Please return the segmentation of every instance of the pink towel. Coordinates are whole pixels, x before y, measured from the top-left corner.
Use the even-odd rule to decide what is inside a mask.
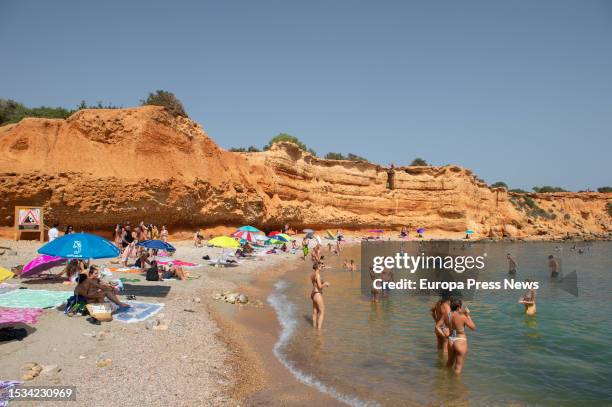
[[[165,265],[171,262],[176,266],[189,267],[197,266],[197,264],[195,263],[187,262],[180,260],[176,260],[174,261],[158,261],[158,265],[159,264]]]
[[[35,324],[39,316],[43,313],[43,309],[37,308],[0,308],[0,324],[12,324],[16,323]]]

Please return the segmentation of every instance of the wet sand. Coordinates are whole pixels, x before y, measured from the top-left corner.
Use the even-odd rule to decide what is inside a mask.
[[[279,336],[280,327],[274,310],[266,303],[264,307],[259,309],[248,307],[237,308],[216,302],[214,309],[215,319],[223,321],[220,325],[223,331],[238,334],[231,339],[239,343],[238,349],[242,353],[235,371],[239,371],[245,365],[255,373],[246,380],[238,380],[233,391],[233,396],[244,401],[247,405],[260,406],[282,405],[287,406],[340,406],[344,404],[312,387],[302,383],[291,374],[274,355],[273,348]],[[270,268],[253,278],[248,285],[241,286],[239,291],[244,292],[251,298],[266,299],[274,289],[274,284],[286,273],[303,273],[304,262],[300,260],[293,260],[284,268]]]

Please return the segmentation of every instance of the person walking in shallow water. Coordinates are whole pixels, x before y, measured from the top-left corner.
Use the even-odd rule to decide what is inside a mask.
[[[313,272],[310,277],[313,288],[310,296],[313,304],[312,322],[314,328],[322,329],[322,327],[325,315],[325,307],[323,297],[323,288],[329,286],[330,284],[322,280],[320,273],[322,267],[320,263],[315,263],[313,266]]]
[[[476,330],[476,326],[471,317],[467,307],[464,308],[460,299],[452,299],[450,306],[451,310],[446,317],[440,320],[436,323],[436,327],[439,333],[444,334],[443,327],[445,323],[451,332],[448,338],[448,355],[447,368],[454,368],[455,374],[461,374],[468,351],[468,346],[467,337],[465,331],[466,326],[472,330]]]
[[[446,354],[448,350],[448,336],[451,334],[443,319],[451,312],[450,303],[450,299],[446,298],[442,298],[433,305],[431,309],[431,314],[435,324],[434,328],[434,332],[436,336],[437,342],[437,347],[438,351],[441,351]],[[438,321],[442,321],[439,329],[438,327]]]
[[[554,257],[553,255],[549,255],[548,258],[548,263],[549,269],[551,273],[551,277],[554,278],[558,277],[559,273],[559,265],[557,261]]]
[[[525,306],[525,315],[536,315],[536,294],[534,289],[529,289],[525,295],[520,298],[518,302]],[[531,283],[533,280],[528,279],[525,281]]]
[[[508,267],[509,267],[508,274],[512,276],[516,275],[517,267],[518,265],[514,258],[512,257],[510,253],[507,253]]]

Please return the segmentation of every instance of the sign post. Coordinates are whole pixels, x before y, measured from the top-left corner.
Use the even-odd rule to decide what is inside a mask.
[[[35,232],[40,233],[40,241],[44,243],[44,211],[43,207],[31,207],[15,206],[15,235],[14,239],[17,240],[21,239],[21,234],[24,232]]]

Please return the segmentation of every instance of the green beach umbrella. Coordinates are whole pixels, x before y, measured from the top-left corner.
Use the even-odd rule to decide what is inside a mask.
[[[275,234],[274,238],[282,237],[288,241],[296,240],[294,238],[284,233],[281,233],[276,235]]]

